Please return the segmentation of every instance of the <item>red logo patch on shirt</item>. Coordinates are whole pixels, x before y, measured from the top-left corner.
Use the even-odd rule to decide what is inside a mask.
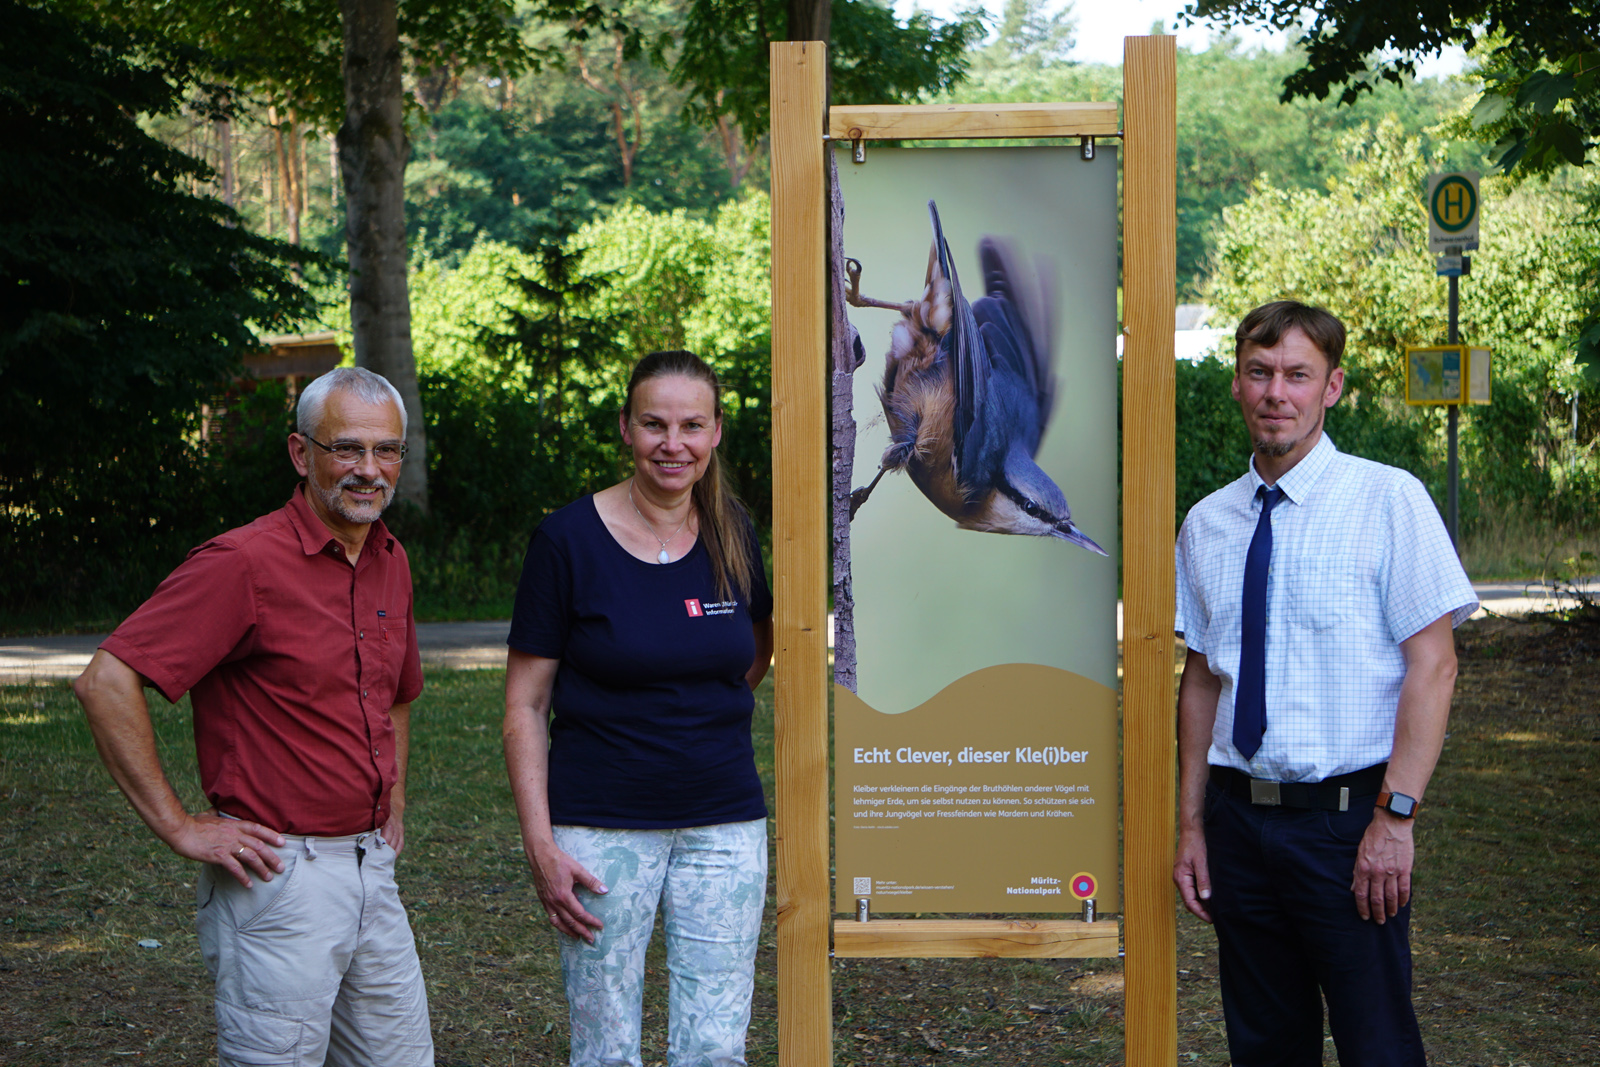
[[[686,606],[687,612],[690,617],[700,617],[704,615],[704,611],[701,602],[697,599],[688,599],[684,601]]]

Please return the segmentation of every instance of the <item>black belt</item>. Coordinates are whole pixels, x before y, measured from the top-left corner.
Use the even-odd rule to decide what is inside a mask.
[[[1339,811],[1348,811],[1351,797],[1376,796],[1381,790],[1387,762],[1360,770],[1330,777],[1319,782],[1281,782],[1254,778],[1233,768],[1210,766],[1210,781],[1229,796],[1258,805]]]

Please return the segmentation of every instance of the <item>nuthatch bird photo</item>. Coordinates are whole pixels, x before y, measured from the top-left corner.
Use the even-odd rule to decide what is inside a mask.
[[[859,296],[860,262],[848,260],[851,305],[898,310],[903,318],[893,327],[883,380],[878,391],[892,437],[871,483],[851,492],[852,519],[887,471],[905,471],[924,496],[963,530],[1058,538],[1102,555],[1107,553],[1074,524],[1063,492],[1035,460],[1055,404],[1048,288],[1026,289],[1009,244],[987,235],[977,245],[984,295],[971,304],[964,298],[934,200],[928,201],[934,237],[922,297],[896,304]]]

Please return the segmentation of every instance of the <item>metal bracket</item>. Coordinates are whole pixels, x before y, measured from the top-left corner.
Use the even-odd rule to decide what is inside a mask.
[[[861,135],[855,135],[851,137],[852,153],[852,160],[854,164],[864,164],[865,160],[864,147],[864,143]]]
[[[1082,905],[1082,921],[1088,923],[1092,923],[1096,921],[1096,898],[1088,898],[1083,900]]]
[[[1083,136],[1080,143],[1081,157],[1084,161],[1092,161],[1095,157],[1095,140],[1093,136]]]
[[[856,922],[866,923],[870,921],[870,898],[856,898]]]

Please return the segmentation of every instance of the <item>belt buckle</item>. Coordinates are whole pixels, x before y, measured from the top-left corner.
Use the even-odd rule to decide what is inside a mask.
[[[1278,806],[1282,803],[1281,797],[1280,782],[1251,778],[1250,782],[1251,794],[1251,803],[1255,805]]]

